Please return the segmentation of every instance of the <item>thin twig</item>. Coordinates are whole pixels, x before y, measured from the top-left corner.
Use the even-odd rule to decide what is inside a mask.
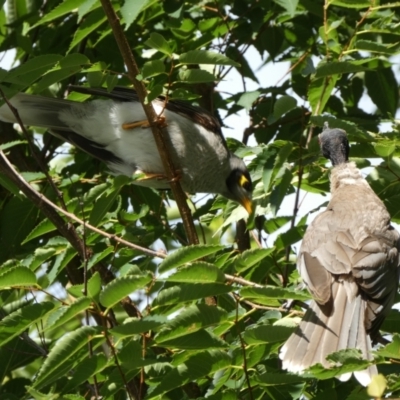
[[[225,279],[234,283],[236,283],[240,284],[244,286],[248,286],[253,287],[263,288],[264,286],[250,281],[246,280],[243,278],[227,274],[225,274]]]
[[[284,313],[288,313],[289,311],[289,310],[283,307],[277,307],[265,306],[254,303],[250,301],[239,298],[239,301],[248,305],[255,309],[265,310],[269,311],[271,310],[278,311]],[[303,316],[305,312],[294,310],[290,310],[290,316],[291,315],[296,315]]]
[[[235,324],[241,347],[243,355],[243,369],[246,380],[247,385],[249,392],[249,398],[252,400],[254,399],[248,371],[247,364],[246,344],[245,343],[242,336],[241,331],[238,324],[239,322],[239,300],[238,300],[235,295],[236,303],[236,309]]]

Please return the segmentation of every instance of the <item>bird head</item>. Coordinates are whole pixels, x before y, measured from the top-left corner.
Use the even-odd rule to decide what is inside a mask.
[[[319,136],[319,142],[321,150],[323,156],[330,160],[334,166],[344,163],[348,161],[349,151],[349,145],[346,132],[340,129],[330,129],[327,126]]]
[[[252,183],[250,175],[243,161],[239,158],[234,155],[232,155],[230,159],[230,163],[231,171],[226,181],[226,188],[222,194],[227,198],[235,201],[240,203],[246,210],[250,215],[252,211]]]

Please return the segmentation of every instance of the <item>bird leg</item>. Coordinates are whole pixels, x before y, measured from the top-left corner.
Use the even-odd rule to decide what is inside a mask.
[[[176,175],[169,181],[172,182],[176,182],[180,180],[181,180],[182,176],[182,174],[180,170],[176,170],[175,173],[176,171]]]
[[[150,173],[145,173],[145,175],[144,177],[139,179],[140,181],[149,180],[166,180],[167,178],[164,174]]]
[[[151,126],[148,120],[140,120],[142,121],[138,121],[130,122],[122,124],[122,129],[127,130],[134,129],[139,127],[143,128],[147,128]],[[167,126],[165,116],[159,116],[156,122],[157,125],[161,128],[163,128]]]
[[[144,128],[148,128],[150,125],[148,120],[141,120],[143,121],[139,121],[124,123],[122,125],[122,129],[127,130],[134,129],[139,127]]]

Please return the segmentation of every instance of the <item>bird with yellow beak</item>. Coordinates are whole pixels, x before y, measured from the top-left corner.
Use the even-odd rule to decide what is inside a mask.
[[[50,133],[75,146],[106,163],[111,172],[116,175],[136,176],[135,184],[158,189],[168,189],[169,185],[164,168],[151,131],[135,90],[117,87],[110,92],[102,88],[72,88],[77,91],[106,98],[83,102],[19,93],[11,99],[12,105],[16,108],[21,119],[25,125],[35,126],[48,128]],[[252,181],[243,160],[230,152],[223,136],[218,120],[205,110],[181,101],[166,101],[162,96],[152,101],[153,106],[167,129],[171,143],[172,159],[180,174],[180,182],[184,191],[188,193],[206,193],[219,194],[241,204],[250,214],[252,209],[251,195],[252,191]],[[0,108],[0,120],[7,122],[16,122],[15,116],[6,104]]]

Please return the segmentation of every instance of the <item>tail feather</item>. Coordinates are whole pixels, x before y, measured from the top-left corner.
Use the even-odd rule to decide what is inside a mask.
[[[333,304],[321,305],[313,301],[296,331],[291,336],[281,349],[280,356],[283,368],[296,373],[300,373],[315,364],[320,363],[327,369],[335,365],[325,358],[330,354],[348,348],[356,348],[361,351],[363,358],[371,360],[371,341],[365,329],[366,302],[360,296],[356,296],[353,300],[349,301],[345,287],[339,282],[334,282],[332,286],[332,294]],[[364,370],[353,373],[358,381],[365,386],[369,384],[373,375],[377,374],[376,366],[372,366]],[[345,374],[338,378],[345,381],[350,378],[351,374]]]
[[[70,111],[77,103],[61,99],[38,96],[34,96],[23,93],[19,93],[10,100],[11,104],[16,108],[21,119],[24,124],[58,130],[71,130],[60,118],[60,114],[64,111]],[[7,104],[4,104],[0,109],[0,120],[7,122],[16,123],[17,121],[13,113]]]

